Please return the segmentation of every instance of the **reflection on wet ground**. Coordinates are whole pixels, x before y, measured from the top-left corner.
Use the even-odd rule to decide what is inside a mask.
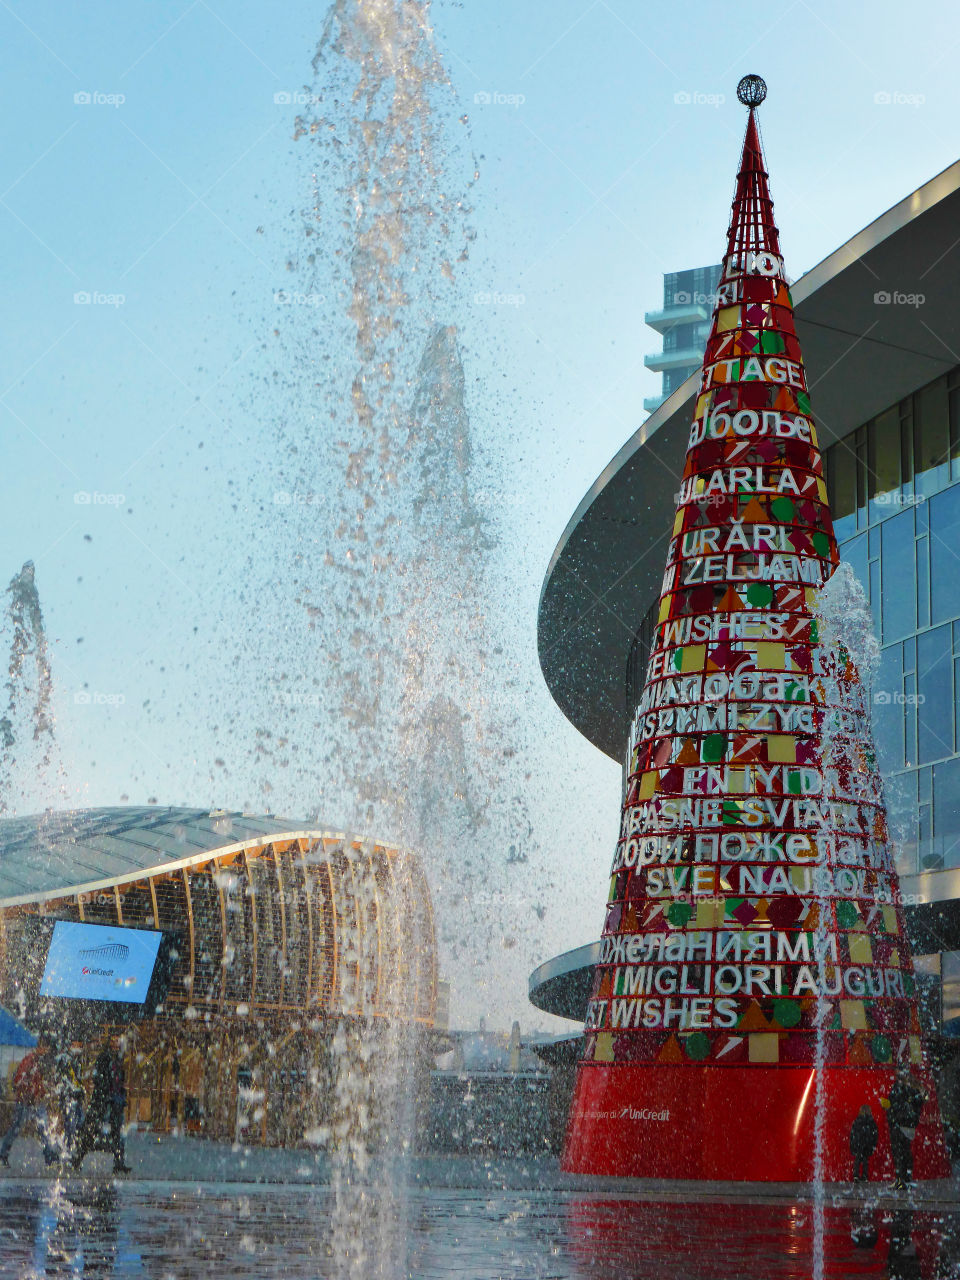
[[[422,1187],[411,1191],[404,1208],[402,1237],[365,1268],[364,1276],[427,1280],[627,1280],[811,1280],[814,1214],[811,1205],[722,1199],[690,1202],[553,1190],[491,1191]],[[105,1179],[54,1183],[9,1180],[0,1185],[0,1277],[136,1277],[185,1280],[237,1277],[331,1278],[354,1273],[331,1254],[329,1229],[334,1197],[327,1187],[117,1183]],[[931,1207],[911,1211],[856,1204],[826,1208],[824,1276],[833,1280],[878,1277],[942,1280],[960,1276],[960,1214]],[[377,1206],[369,1203],[371,1238],[384,1237],[373,1221]]]
[[[572,1274],[596,1280],[631,1277],[660,1280],[729,1280],[733,1277],[761,1277],[765,1280],[809,1280],[813,1272],[813,1205],[723,1203],[662,1205],[611,1200],[602,1203],[581,1199],[567,1204],[566,1248],[579,1267]],[[893,1210],[860,1205],[826,1208],[824,1238],[824,1278],[848,1280],[861,1277],[953,1277],[950,1265],[960,1265],[957,1235],[960,1222],[955,1215],[932,1211]]]

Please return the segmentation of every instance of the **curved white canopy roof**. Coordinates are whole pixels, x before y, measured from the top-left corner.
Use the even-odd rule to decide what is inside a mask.
[[[128,883],[149,874],[159,874],[261,844],[266,840],[304,838],[353,841],[360,838],[304,821],[215,810],[149,806],[100,808],[52,812],[0,821],[0,908],[51,899]]]

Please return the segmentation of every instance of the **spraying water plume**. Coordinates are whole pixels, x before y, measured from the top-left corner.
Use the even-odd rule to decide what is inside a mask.
[[[9,583],[2,629],[9,634],[9,652],[5,685],[6,699],[0,723],[0,816],[12,815],[34,800],[37,784],[43,785],[51,767],[55,748],[52,703],[53,684],[45,629],[32,561],[27,561]]]
[[[310,805],[320,789],[348,825],[419,850],[440,904],[440,936],[464,938],[477,922],[450,919],[449,901],[470,901],[463,870],[488,875],[532,828],[523,822],[521,787],[512,777],[517,751],[508,699],[516,697],[510,665],[489,631],[489,563],[498,550],[497,531],[477,501],[482,465],[467,404],[463,353],[452,317],[458,304],[456,270],[474,237],[465,193],[477,176],[457,180],[460,146],[450,127],[454,98],[435,48],[427,0],[338,0],[329,11],[313,65],[316,75],[294,135],[308,145],[313,199],[301,216],[301,237],[287,265],[297,284],[291,296],[326,300],[326,306],[284,309],[280,333],[290,407],[278,430],[283,493],[294,496],[277,513],[278,580],[294,581],[298,613],[271,659],[284,710],[282,731],[268,720],[257,740],[262,772],[275,784],[285,742],[310,743],[318,769],[297,765]],[[411,1148],[413,1037],[403,1015],[374,1025],[370,1006],[355,1027],[340,1031],[333,1090],[340,1117],[333,1126],[334,1254],[342,1276],[402,1273],[403,1178],[373,1176],[369,1154],[394,1162]],[[400,974],[391,1000],[398,1016],[409,1000]],[[373,1253],[364,1246],[373,1222],[383,1239]]]
[[[325,803],[348,824],[421,850],[435,889],[460,868],[457,853],[468,844],[477,871],[498,871],[511,846],[530,839],[519,766],[519,684],[515,665],[491,630],[492,570],[499,552],[498,530],[480,502],[491,481],[467,405],[467,382],[458,328],[448,321],[461,303],[456,273],[475,237],[467,193],[477,178],[472,159],[467,170],[454,97],[434,44],[429,5],[391,0],[338,0],[329,11],[314,62],[316,77],[294,135],[308,143],[313,200],[301,217],[301,238],[288,263],[300,297],[326,299],[323,308],[286,308],[280,324],[292,404],[278,431],[284,493],[302,496],[280,510],[276,540],[295,583],[300,614],[286,657],[273,660],[285,713],[284,739],[315,742]],[[263,770],[276,786],[276,724],[257,737]],[[319,773],[302,772],[314,803]]]

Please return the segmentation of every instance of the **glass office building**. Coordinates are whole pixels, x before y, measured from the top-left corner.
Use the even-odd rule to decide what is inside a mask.
[[[900,871],[903,876],[960,867],[960,585],[960,366],[890,407],[830,447],[824,456],[841,557],[851,566],[867,594],[882,654],[873,689],[873,719],[881,766],[887,783],[891,824],[900,847]]]

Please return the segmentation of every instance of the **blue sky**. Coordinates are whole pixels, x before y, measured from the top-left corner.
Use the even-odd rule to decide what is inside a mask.
[[[83,5],[0,2],[1,63],[0,213],[7,278],[1,398],[5,452],[1,576],[33,558],[53,649],[58,729],[70,803],[160,802],[236,805],[252,802],[241,771],[225,777],[210,762],[225,749],[209,731],[225,705],[244,705],[224,659],[227,638],[257,625],[252,602],[225,617],[224,600],[235,600],[250,541],[269,540],[269,498],[281,480],[271,453],[271,376],[285,356],[271,348],[278,289],[288,288],[295,212],[311,201],[303,143],[292,141],[294,107],[274,99],[305,87],[327,5],[246,0],[91,0]],[[723,242],[745,114],[734,98],[738,77],[756,70],[770,85],[761,123],[788,272],[796,277],[956,157],[958,27],[948,3],[741,5],[642,6],[621,0],[486,0],[433,5],[437,45],[453,85],[442,109],[467,118],[461,150],[476,157],[475,247],[445,321],[461,328],[475,434],[496,468],[490,501],[505,517],[499,600],[491,602],[530,681],[532,803],[560,893],[542,922],[531,921],[509,959],[522,996],[510,1006],[527,1022],[522,981],[532,962],[595,937],[617,822],[619,770],[576,735],[553,706],[535,670],[535,604],[549,555],[582,494],[643,418],[642,399],[659,388],[641,359],[659,343],[642,314],[660,304],[663,272],[717,261]],[[518,903],[538,892],[531,867],[501,888]],[[582,886],[596,885],[595,912],[567,903]],[[78,703],[81,690],[123,701]],[[269,607],[283,610],[281,581]],[[551,798],[564,795],[562,822]]]

